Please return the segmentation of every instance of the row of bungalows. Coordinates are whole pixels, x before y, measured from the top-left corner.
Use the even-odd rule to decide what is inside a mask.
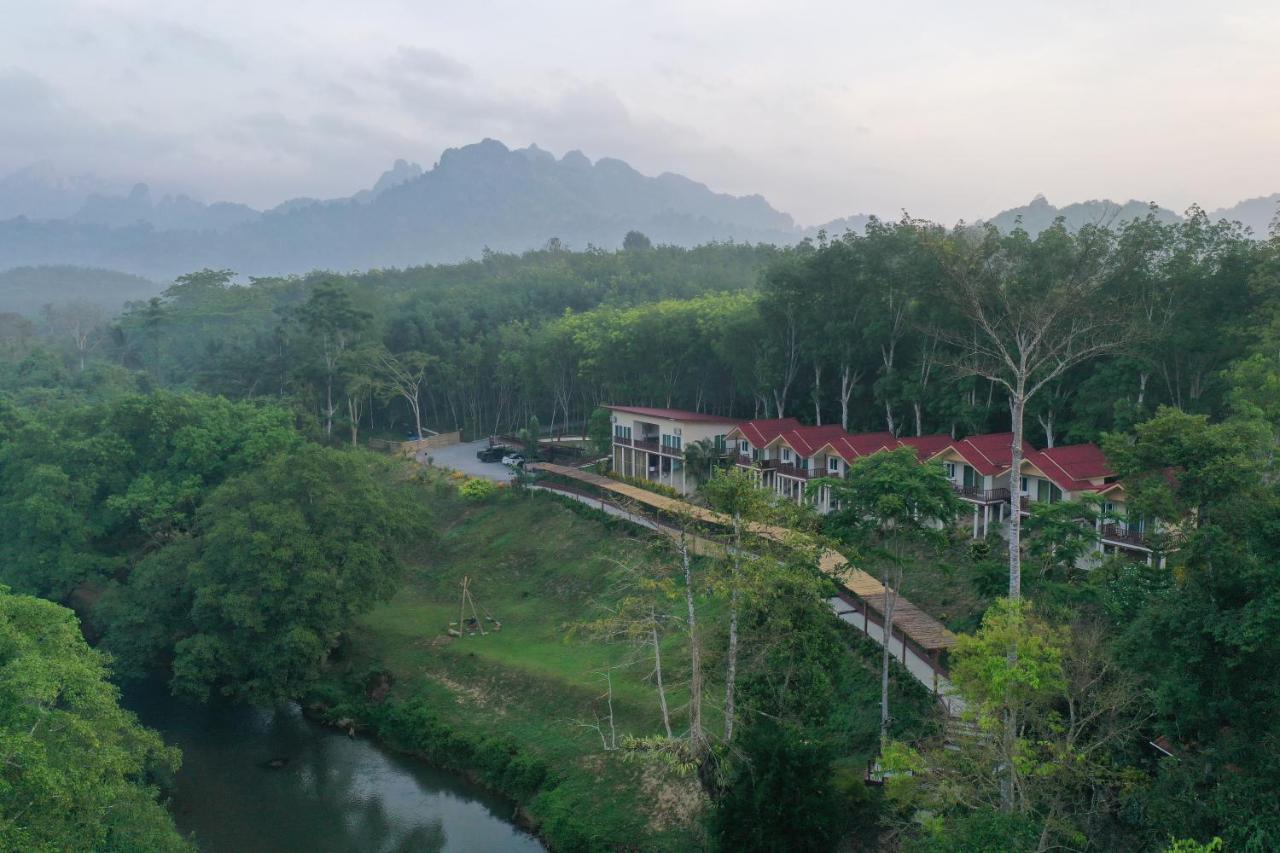
[[[974,435],[959,439],[943,434],[899,438],[888,432],[850,434],[837,425],[805,426],[794,418],[740,420],[680,410],[608,405],[613,419],[613,470],[625,476],[661,483],[688,495],[698,483],[685,469],[684,448],[694,441],[704,441],[753,476],[759,486],[796,503],[809,503],[823,514],[837,508],[828,487],[811,481],[844,477],[850,465],[877,452],[910,446],[922,463],[940,464],[957,495],[973,509],[964,522],[975,539],[1004,528],[1015,509],[1027,517],[1032,504],[1079,500],[1085,494],[1097,494],[1103,502],[1099,530],[1100,554],[1119,553],[1150,562],[1154,553],[1145,520],[1125,512],[1125,490],[1108,467],[1101,449],[1090,443],[1037,450],[1024,440],[1021,469],[1015,484],[1011,475],[1012,433]]]

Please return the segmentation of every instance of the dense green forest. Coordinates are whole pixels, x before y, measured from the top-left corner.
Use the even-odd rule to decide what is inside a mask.
[[[1040,287],[1059,276],[1087,274],[1096,284],[1085,303],[1064,310],[1104,311],[1125,326],[1126,345],[1057,376],[1031,403],[1028,436],[1043,444],[1094,439],[1110,427],[1130,427],[1164,404],[1219,416],[1227,410],[1225,370],[1248,354],[1267,325],[1276,249],[1194,211],[1184,223],[1163,223],[1153,216],[1114,231],[1049,229],[1033,240],[1023,232],[947,231],[924,222],[871,223],[865,236],[825,238],[789,249],[720,244],[690,250],[651,246],[641,234],[623,252],[567,252],[552,248],[519,256],[489,255],[476,263],[341,275],[322,273],[233,285],[231,272],[206,271],[185,276],[156,300],[135,304],[115,321],[85,335],[69,320],[48,324],[48,337],[9,335],[0,345],[31,383],[58,383],[86,350],[97,363],[139,372],[150,387],[180,387],[237,398],[270,397],[297,402],[333,429],[412,430],[411,411],[392,390],[388,358],[418,377],[425,426],[482,434],[522,426],[535,415],[546,428],[582,422],[600,402],[667,405],[740,416],[797,414],[809,422],[842,423],[851,430],[962,434],[1007,426],[1008,408],[997,385],[950,371],[950,343],[967,328],[954,247],[971,244],[965,264],[1002,264]]]
[[[622,838],[583,831],[589,784],[555,757],[509,744],[439,746],[443,711],[421,696],[376,713],[332,683],[335,661],[349,645],[375,657],[407,588],[428,598],[436,571],[464,572],[466,555],[448,531],[485,530],[547,496],[478,494],[471,509],[452,485],[351,445],[424,427],[481,435],[529,426],[580,427],[601,402],[668,405],[741,416],[780,416],[904,434],[1024,428],[1035,445],[1098,439],[1146,513],[1180,521],[1180,540],[1162,568],[1113,561],[1084,576],[1045,558],[1008,600],[999,543],[948,539],[909,523],[938,484],[931,469],[880,459],[849,477],[847,511],[823,518],[769,506],[729,473],[711,480],[700,499],[742,521],[777,520],[811,531],[868,565],[894,566],[914,600],[949,608],[966,635],[952,654],[951,673],[974,712],[974,731],[957,743],[917,714],[908,690],[893,699],[905,711],[879,731],[862,641],[844,636],[823,612],[826,587],[808,558],[753,540],[683,567],[679,551],[627,562],[631,575],[590,593],[611,606],[557,628],[594,641],[671,633],[668,663],[689,692],[671,724],[637,712],[625,754],[695,784],[709,804],[692,828],[658,834],[671,849],[694,843],[728,849],[831,848],[839,837],[915,850],[1162,850],[1179,838],[1255,851],[1280,847],[1280,718],[1271,707],[1280,685],[1280,497],[1274,452],[1280,431],[1280,239],[1260,242],[1195,212],[1183,222],[1006,234],[905,220],[786,248],[723,244],[678,250],[630,234],[622,252],[547,250],[459,265],[234,282],[231,271],[197,271],[109,322],[38,325],[0,340],[0,575],[21,603],[32,593],[75,608],[118,674],[164,671],[174,691],[271,703],[323,688],[328,702],[375,715],[386,735],[463,765],[500,753],[492,772],[546,811],[549,840],[565,849],[606,849]],[[872,751],[897,773],[881,791],[848,784],[850,763]],[[154,750],[111,771],[148,803]],[[622,699],[654,696],[651,679],[620,686]],[[586,575],[565,575],[549,596],[587,584]],[[21,808],[6,800],[4,818],[20,827]],[[955,509],[940,498],[928,511],[941,520]],[[656,613],[687,613],[679,630]],[[1029,549],[1046,541],[1029,522]]]

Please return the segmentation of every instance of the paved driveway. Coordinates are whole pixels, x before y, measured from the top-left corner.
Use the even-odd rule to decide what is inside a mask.
[[[478,451],[488,446],[487,438],[473,442],[466,442],[421,452],[417,457],[419,461],[425,463],[428,455],[432,457],[434,465],[457,470],[473,477],[481,477],[500,482],[506,482],[513,479],[512,472],[499,462],[489,463],[479,461],[476,456]]]

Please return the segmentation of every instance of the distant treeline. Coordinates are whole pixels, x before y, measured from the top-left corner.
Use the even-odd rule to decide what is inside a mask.
[[[1144,219],[1117,230],[1049,228],[1034,239],[1022,232],[949,230],[923,222],[870,223],[864,236],[851,233],[790,248],[712,243],[695,249],[652,247],[637,234],[626,251],[569,252],[552,248],[518,256],[493,254],[467,264],[265,279],[234,286],[230,272],[207,271],[183,277],[159,298],[133,305],[96,340],[59,339],[142,375],[153,386],[193,388],[234,397],[290,398],[335,429],[363,425],[379,432],[412,428],[412,410],[391,372],[411,367],[426,426],[483,433],[523,426],[535,415],[545,427],[582,421],[601,401],[673,406],[741,416],[796,415],[805,420],[906,434],[975,432],[1008,424],[1008,403],[997,387],[954,371],[954,344],[971,322],[958,301],[954,258],[962,256],[1007,279],[1022,311],[1050,310],[1048,295],[1060,281],[1085,274],[1096,282],[1095,298],[1129,330],[1125,347],[1072,369],[1034,397],[1027,435],[1038,444],[1095,439],[1102,430],[1129,427],[1165,403],[1191,412],[1220,413],[1226,404],[1223,371],[1248,353],[1276,311],[1280,243],[1251,241],[1237,229],[1198,214],[1176,224]],[[76,364],[45,348],[10,343],[11,359],[26,359],[27,382]]]

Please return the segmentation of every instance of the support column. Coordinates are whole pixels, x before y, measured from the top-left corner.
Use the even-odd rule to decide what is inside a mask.
[[[975,504],[973,512],[973,538],[975,539],[979,538],[978,533],[979,517],[977,504],[976,506]]]

